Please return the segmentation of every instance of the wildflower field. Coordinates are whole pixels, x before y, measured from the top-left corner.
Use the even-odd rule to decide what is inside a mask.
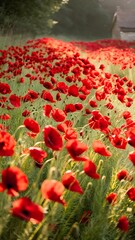
[[[92,42],[66,42],[52,38],[42,38],[28,41],[24,44],[16,46],[12,45],[0,50],[0,174],[0,240],[8,240],[85,240],[135,240],[135,234],[135,47],[135,43],[109,39]]]

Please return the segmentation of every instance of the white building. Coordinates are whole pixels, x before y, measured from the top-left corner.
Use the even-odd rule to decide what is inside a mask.
[[[117,10],[114,15],[112,27],[112,38],[115,39],[119,39],[129,41],[134,41],[135,39],[135,9],[129,9],[123,10],[119,8],[121,7],[117,7]]]

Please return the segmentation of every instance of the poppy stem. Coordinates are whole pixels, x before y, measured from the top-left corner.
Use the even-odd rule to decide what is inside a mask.
[[[45,218],[35,229],[32,234],[28,239],[28,240],[32,240],[37,232],[39,231],[45,221]]]
[[[16,130],[13,135],[15,138],[15,136],[18,131],[19,130],[23,128],[25,128],[25,126],[24,125],[20,125]]]

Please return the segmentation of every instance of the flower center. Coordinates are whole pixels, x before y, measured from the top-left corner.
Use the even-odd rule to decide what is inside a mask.
[[[27,209],[23,209],[22,212],[24,215],[29,216],[29,211]]]
[[[5,142],[0,142],[0,150],[3,150],[3,148],[5,144]]]

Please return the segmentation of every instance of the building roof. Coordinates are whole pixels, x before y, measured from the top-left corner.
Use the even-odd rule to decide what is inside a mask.
[[[116,15],[117,20],[116,20],[118,25],[122,31],[129,32],[135,32],[135,9],[129,9],[123,10],[118,7],[117,10]]]

